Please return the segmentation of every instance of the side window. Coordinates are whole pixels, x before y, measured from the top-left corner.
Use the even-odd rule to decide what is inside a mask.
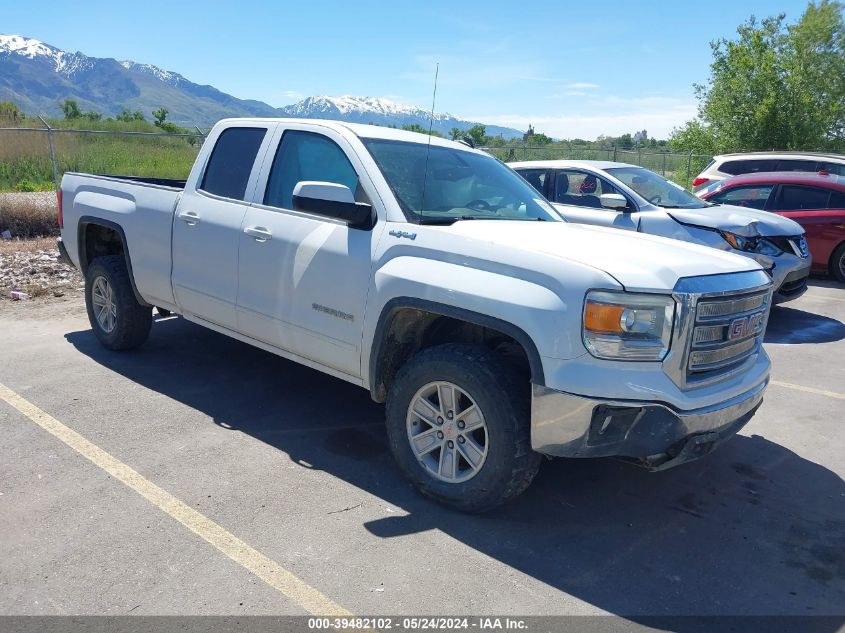
[[[832,191],[830,199],[827,208],[832,209],[841,210],[845,210],[845,192],[837,191]]]
[[[267,132],[265,128],[251,128],[228,128],[221,133],[213,149],[199,188],[208,193],[237,200],[244,200],[247,184],[255,162],[259,148]]]
[[[753,159],[751,160],[737,160],[725,162],[719,169],[721,172],[733,175],[737,175],[750,173],[769,172],[777,170],[778,161],[771,159]]]
[[[778,160],[777,171],[817,172],[817,162],[808,160],[799,160]]]
[[[845,176],[845,165],[836,163],[822,163],[818,168],[826,170],[830,174]]]
[[[765,210],[766,204],[772,192],[773,185],[751,185],[747,186],[736,187],[725,190],[709,198],[708,201],[720,204],[728,204],[752,208],[760,210]]]
[[[361,198],[358,189],[359,180],[354,168],[343,151],[335,142],[320,134],[309,132],[291,130],[284,132],[272,165],[263,201],[265,205],[288,209],[292,208],[293,189],[299,181],[321,181],[345,185],[353,191],[357,199]]]
[[[621,193],[615,187],[605,180],[592,174],[573,170],[561,170],[556,173],[553,201],[562,204],[581,206],[603,209],[600,198],[603,193]]]
[[[549,172],[544,169],[522,169],[517,171],[521,176],[539,192],[545,196],[546,186]]]
[[[779,195],[775,205],[777,210],[789,211],[790,210],[808,210],[823,209],[827,208],[830,193],[828,190],[814,187],[791,185],[781,185]]]

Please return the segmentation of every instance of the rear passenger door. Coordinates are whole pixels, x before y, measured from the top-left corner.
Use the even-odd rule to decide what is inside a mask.
[[[351,228],[343,220],[293,210],[292,192],[299,181],[320,181],[346,185],[354,192],[356,200],[377,206],[380,202],[362,164],[351,145],[339,132],[328,128],[291,124],[285,130],[280,129],[266,160],[252,204],[246,214],[240,236],[239,281],[237,304],[239,331],[254,338],[353,377],[360,377],[361,348],[364,310],[371,272],[373,248],[384,224],[377,221],[374,228]]]
[[[184,313],[229,329],[236,328],[235,305],[237,290],[237,267],[240,230],[247,206],[244,198],[254,190],[261,160],[270,142],[270,125],[245,123],[223,129],[216,138],[210,137],[206,142],[214,145],[200,175],[193,174],[178,205],[173,222],[172,257],[172,283],[176,301]]]

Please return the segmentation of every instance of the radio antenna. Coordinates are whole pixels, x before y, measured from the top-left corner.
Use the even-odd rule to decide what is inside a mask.
[[[425,164],[422,197],[419,214],[422,219],[422,213],[424,209],[424,204],[426,188],[428,164],[429,158],[435,109],[437,87],[439,72],[439,61],[436,66],[432,103],[430,118],[430,124],[428,134],[429,138],[428,139]]]

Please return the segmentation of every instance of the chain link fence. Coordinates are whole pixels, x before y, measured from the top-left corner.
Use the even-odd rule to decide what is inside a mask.
[[[0,192],[19,192],[53,190],[64,173],[70,171],[137,176],[152,176],[183,179],[187,177],[204,139],[203,133],[175,134],[163,132],[112,130],[105,129],[89,130],[43,127],[2,127],[0,131]]]
[[[615,146],[597,147],[584,147],[565,145],[557,143],[548,146],[484,147],[480,148],[505,162],[543,160],[596,160],[622,162],[643,167],[660,174],[669,179],[689,188],[692,181],[712,159],[712,156],[688,153],[661,152],[650,149],[623,149]]]

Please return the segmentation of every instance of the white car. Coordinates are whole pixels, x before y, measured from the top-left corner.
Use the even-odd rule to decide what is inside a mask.
[[[761,404],[771,365],[762,345],[771,299],[771,279],[750,259],[672,240],[562,222],[548,202],[511,170],[487,154],[458,143],[384,127],[298,119],[237,119],[218,122],[203,146],[187,181],[66,173],[62,181],[60,249],[86,276],[85,296],[93,335],[108,349],[125,350],[141,345],[150,333],[152,306],[369,390],[374,401],[385,402],[389,444],[402,471],[424,494],[467,511],[486,510],[523,492],[536,473],[543,454],[566,457],[624,456],[652,469],[667,468],[702,456],[745,425]],[[284,388],[284,372],[266,379],[267,390]]]
[[[752,173],[797,171],[802,172],[818,172],[825,171],[831,174],[845,176],[845,155],[809,152],[751,152],[720,155],[716,156],[692,182],[693,190],[696,193],[717,182],[734,176]]]
[[[726,205],[716,205],[702,201],[679,185],[641,167],[617,162],[576,160],[554,160],[510,163],[512,167],[549,200],[567,221],[605,226],[672,238],[740,254],[756,260],[770,275],[774,281],[776,303],[795,299],[806,291],[811,264],[811,260],[803,228],[793,220],[763,211]]]

